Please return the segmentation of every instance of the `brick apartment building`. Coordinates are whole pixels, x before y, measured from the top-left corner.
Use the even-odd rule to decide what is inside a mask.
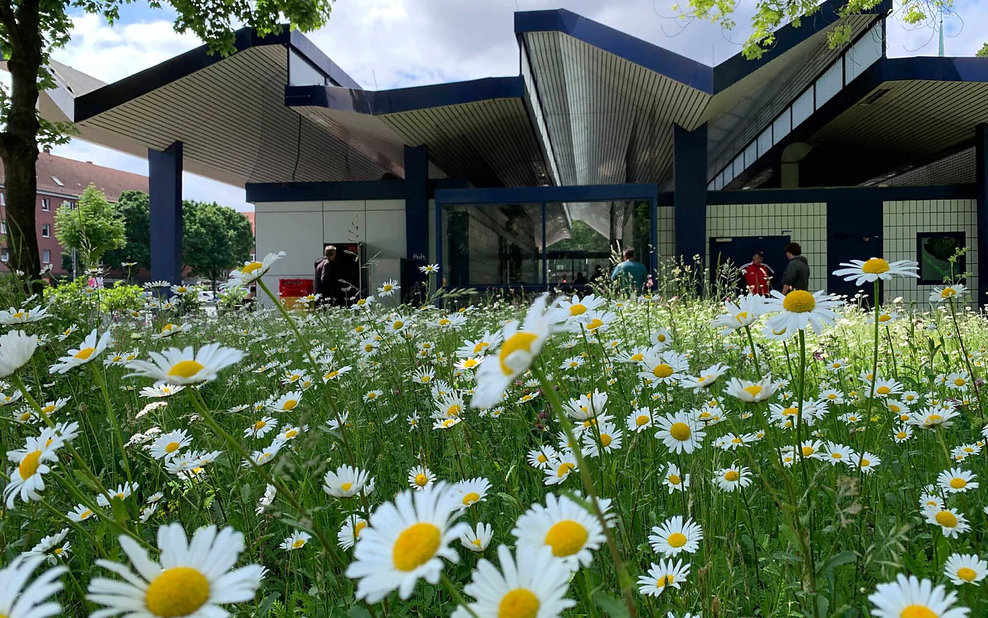
[[[62,249],[55,237],[54,224],[55,214],[62,204],[74,204],[90,182],[103,191],[108,200],[115,203],[123,191],[130,190],[148,191],[148,177],[49,154],[41,153],[37,162],[36,231],[42,267],[51,263],[54,274],[65,274],[62,264]],[[7,234],[5,178],[2,163],[0,161],[0,233]],[[5,236],[0,243],[0,271],[6,271],[9,256]]]

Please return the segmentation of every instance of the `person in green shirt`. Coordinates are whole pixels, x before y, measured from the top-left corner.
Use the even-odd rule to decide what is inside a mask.
[[[611,281],[616,281],[626,290],[637,294],[641,293],[644,287],[647,276],[647,271],[644,265],[639,262],[635,261],[635,250],[631,247],[627,247],[623,252],[624,261],[616,265],[613,270],[610,277]]]

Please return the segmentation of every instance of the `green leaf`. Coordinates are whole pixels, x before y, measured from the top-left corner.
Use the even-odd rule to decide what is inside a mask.
[[[346,615],[351,618],[370,618],[371,616],[370,612],[362,605],[355,605],[351,606]]]
[[[598,592],[593,595],[597,605],[604,611],[604,614],[610,618],[628,618],[630,614],[627,607],[623,601],[612,596],[601,592]]]
[[[263,618],[269,613],[270,609],[273,604],[279,597],[279,593],[275,592],[265,597],[261,603],[259,607],[259,617]]]
[[[828,560],[818,567],[817,571],[818,577],[826,577],[837,567],[853,563],[857,560],[857,555],[851,551],[844,551],[830,557]]]

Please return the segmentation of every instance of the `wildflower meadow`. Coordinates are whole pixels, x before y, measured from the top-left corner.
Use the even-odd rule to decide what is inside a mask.
[[[431,291],[420,305],[401,304],[399,283],[391,281],[349,307],[322,307],[314,296],[286,309],[261,279],[281,256],[273,254],[232,272],[218,311],[203,308],[197,288],[153,282],[142,295],[81,287],[33,297],[9,285],[0,319],[0,445],[7,461],[0,469],[0,618],[273,616],[547,618],[555,616],[941,618],[988,617],[988,523],[985,385],[988,322],[962,283],[948,280],[923,303],[879,302],[801,290],[768,296],[670,292],[660,283],[641,296],[614,289],[526,296],[443,293],[437,265],[422,267]],[[882,299],[882,283],[896,277],[914,277],[918,264],[863,257],[835,271]],[[260,286],[257,304],[237,302],[251,284]]]

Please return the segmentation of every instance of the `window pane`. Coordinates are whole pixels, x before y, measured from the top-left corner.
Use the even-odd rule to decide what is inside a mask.
[[[757,138],[758,152],[759,157],[767,153],[771,148],[773,144],[772,137],[772,127],[768,126]]]
[[[809,88],[793,102],[792,109],[792,126],[795,128],[810,116],[814,112],[813,99],[813,89]]]
[[[846,72],[846,82],[848,83],[858,76],[881,57],[883,49],[882,24],[879,23],[856,42],[845,56]]]
[[[775,121],[773,124],[773,144],[777,144],[791,131],[791,108],[787,108]]]
[[[842,89],[843,71],[843,56],[825,72],[818,79],[815,84],[816,92],[816,109],[818,109]]]
[[[508,204],[504,205],[467,205],[443,207],[443,221],[444,237],[443,258],[448,287],[472,286],[512,286],[542,284],[542,204]]]
[[[289,85],[294,86],[325,85],[329,85],[329,81],[325,75],[297,53],[294,49],[290,49],[289,54]]]

